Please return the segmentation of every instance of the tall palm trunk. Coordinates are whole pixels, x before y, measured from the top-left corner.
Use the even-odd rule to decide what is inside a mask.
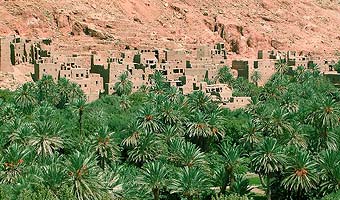
[[[159,200],[160,192],[158,188],[155,188],[151,191],[153,192],[154,200]]]
[[[298,200],[302,200],[303,199],[302,195],[302,191],[299,187],[297,193],[297,198]]]
[[[228,179],[227,181],[228,178],[227,173],[225,168],[225,171],[225,172],[223,177],[221,189],[221,193],[224,194],[226,193],[227,183],[228,185]],[[226,168],[228,167],[224,167]]]
[[[231,184],[231,177],[229,167],[226,165],[224,168],[226,169],[224,170],[225,172],[223,177],[221,189],[221,193],[224,194],[226,193],[226,190],[229,180]]]
[[[79,133],[81,137],[83,137],[82,132],[82,122],[83,112],[83,108],[81,108],[83,107],[79,108],[79,121],[78,119],[79,127]]]
[[[266,190],[267,200],[271,200],[271,189],[270,180],[270,176],[268,173],[266,182],[267,186],[267,190],[266,188],[267,192]]]
[[[233,172],[233,166],[230,165],[225,167],[226,173],[228,177],[230,188],[231,189],[235,181],[235,178]]]

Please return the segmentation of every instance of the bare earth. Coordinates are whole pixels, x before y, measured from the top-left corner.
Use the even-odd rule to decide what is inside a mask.
[[[19,65],[13,66],[13,72],[8,73],[2,72],[0,72],[0,89],[5,89],[14,90],[19,86],[26,82],[32,81],[31,74],[32,72],[33,74],[33,67],[32,65],[28,65],[23,64]]]
[[[73,51],[108,49],[115,47],[125,48],[125,45],[136,47],[150,46],[157,47],[178,48],[196,46],[200,44],[210,44],[219,41],[223,41],[230,45],[230,49],[246,56],[254,55],[258,49],[303,50],[324,54],[335,54],[336,50],[340,50],[340,0],[279,0],[275,1],[269,0],[117,0],[111,1],[99,0],[5,0],[0,2],[0,35],[17,33],[22,36],[35,37],[52,37],[57,43],[56,48]]]

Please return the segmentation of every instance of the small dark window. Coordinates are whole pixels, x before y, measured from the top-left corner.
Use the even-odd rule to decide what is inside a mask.
[[[258,69],[258,61],[254,61],[254,69]]]

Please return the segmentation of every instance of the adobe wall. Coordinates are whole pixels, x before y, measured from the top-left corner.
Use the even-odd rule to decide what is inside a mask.
[[[181,61],[185,62],[186,58],[185,50],[166,50],[165,53],[165,60],[169,62],[170,61]]]
[[[57,81],[59,77],[60,66],[59,64],[51,63],[42,63],[38,64],[35,64],[34,67],[35,75],[37,79],[41,79],[43,76],[44,75],[51,75],[55,82],[56,81]]]
[[[102,88],[103,82],[102,76],[101,78],[99,74],[90,74],[88,78],[76,79],[70,79],[70,81],[77,83],[83,91],[87,98],[87,102],[91,102],[99,98],[100,93],[103,92],[103,86]]]
[[[262,78],[258,81],[258,85],[261,86],[265,85],[276,71],[275,66],[276,60],[266,59],[264,60],[249,60],[249,76],[248,80],[252,83],[251,76],[255,73],[253,72],[257,71],[260,73],[261,77]],[[257,61],[257,65],[256,63]]]
[[[7,38],[1,38],[0,36],[0,71],[5,72],[12,72],[13,70],[10,58],[10,40]]]
[[[196,81],[199,82],[204,81],[207,70],[203,68],[199,68],[193,69],[190,68],[186,69],[185,73],[187,74],[185,75],[194,76],[196,77]]]
[[[251,97],[233,97],[233,102],[228,103],[224,103],[221,107],[228,108],[231,110],[235,110],[240,108],[244,108],[251,103]]]

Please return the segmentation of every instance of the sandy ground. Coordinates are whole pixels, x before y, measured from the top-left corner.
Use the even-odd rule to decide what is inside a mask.
[[[32,81],[31,75],[34,71],[33,65],[26,64],[23,64],[19,65],[13,66],[13,72],[6,73],[4,72],[0,72],[0,89],[5,89],[14,90],[19,87],[24,83],[27,82]]]

